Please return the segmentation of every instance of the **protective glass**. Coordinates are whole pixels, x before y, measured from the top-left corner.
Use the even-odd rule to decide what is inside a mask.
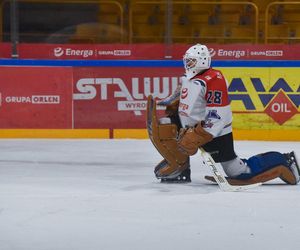
[[[196,58],[188,57],[184,57],[183,62],[184,62],[184,66],[187,70],[191,69],[195,67],[197,63],[197,59]]]

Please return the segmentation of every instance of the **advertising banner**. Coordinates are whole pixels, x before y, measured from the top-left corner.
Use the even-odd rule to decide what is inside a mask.
[[[161,68],[135,67],[125,68],[127,67],[81,68],[74,68],[74,93],[73,97],[74,101],[74,124],[75,128],[145,128],[145,118],[146,100],[148,95],[152,94],[159,99],[165,98],[173,92],[177,86],[182,72],[182,68],[175,68],[167,67]]]
[[[117,132],[126,138],[126,134],[135,130],[146,130],[145,112],[147,97],[151,94],[158,100],[169,96],[176,88],[184,71],[182,67],[167,66],[161,67],[138,66],[138,60],[136,66],[125,66],[78,67],[2,66],[0,72],[0,129],[71,129],[106,130],[105,135],[114,138]],[[242,66],[233,67],[223,66],[218,68],[223,72],[229,83],[229,96],[234,117],[233,128],[249,135],[251,131],[269,132],[270,136],[265,138],[272,138],[276,135],[290,131],[289,140],[295,138],[294,133],[299,137],[300,119],[300,87],[298,77],[299,67],[291,63],[292,67],[248,67]],[[164,116],[164,108],[158,108],[159,116]],[[286,136],[277,137],[283,140]]]
[[[274,129],[287,130],[299,130],[300,126],[300,88],[298,76],[299,68],[269,68],[220,68],[229,81],[229,96],[231,101],[231,105],[234,115],[234,120],[233,125],[235,129],[260,130],[270,130]]]
[[[139,45],[117,44],[112,45],[110,44],[93,45],[89,44],[88,45],[68,44],[19,44],[19,54],[20,58],[27,59],[27,58],[34,59],[83,59],[88,60],[123,59],[145,59],[149,60],[153,59],[164,58],[164,52],[165,46],[157,44],[158,45],[145,45],[143,46]]]
[[[149,94],[153,94],[158,99],[164,98],[174,91],[179,81],[182,72],[182,68],[145,68],[141,67],[133,68],[128,68],[117,67],[113,68],[74,68],[74,116],[75,128],[145,128],[145,117],[146,99]],[[235,129],[252,130],[259,129],[263,130],[270,129],[299,129],[300,123],[299,107],[300,105],[300,88],[296,73],[300,70],[299,68],[245,68],[220,68],[229,81],[229,95],[234,116],[234,120],[233,125]],[[160,111],[162,116],[164,111]]]
[[[0,128],[32,128],[36,129],[53,128],[72,128],[72,68],[64,67],[1,67],[0,74]]]
[[[103,60],[107,59],[114,60],[118,59],[125,60],[159,60],[166,59],[181,60],[185,52],[191,46],[187,44],[179,44],[167,46],[163,44],[98,44],[96,45],[90,44],[28,44],[21,43],[18,47],[19,54],[19,58],[24,59],[73,59],[96,60]],[[290,45],[275,44],[273,45],[259,45],[237,44],[226,44],[222,45],[212,44],[207,44],[212,56],[213,60],[300,60],[300,44]],[[0,54],[0,57],[5,58],[11,58],[10,53],[6,51]],[[0,45],[1,51],[4,51],[4,45]]]

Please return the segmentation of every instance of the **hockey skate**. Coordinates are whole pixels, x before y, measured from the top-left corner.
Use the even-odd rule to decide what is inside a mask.
[[[190,168],[188,168],[184,170],[181,174],[176,177],[172,178],[161,178],[161,183],[187,183],[191,182],[191,176],[190,178],[191,172]]]
[[[300,170],[299,165],[296,158],[294,151],[292,151],[292,152],[284,154],[284,155],[286,158],[288,164],[288,168],[291,170],[295,177],[296,183],[294,184],[297,184],[299,182],[300,178]]]
[[[161,180],[161,183],[186,183],[191,182],[191,177],[190,179],[191,173],[189,161],[188,160],[185,164],[185,169],[183,170],[174,171],[172,174],[168,175],[161,176],[159,173],[160,173],[160,169],[168,167],[168,162],[164,159],[155,167],[154,172],[156,177]]]

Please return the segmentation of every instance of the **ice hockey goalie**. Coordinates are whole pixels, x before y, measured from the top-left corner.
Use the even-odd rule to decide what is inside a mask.
[[[185,73],[180,84],[174,93],[165,99],[158,102],[158,105],[162,105],[166,107],[166,117],[158,119],[156,113],[156,103],[151,96],[148,97],[147,116],[147,126],[149,137],[156,148],[164,159],[156,166],[154,171],[157,178],[164,182],[191,182],[189,157],[197,152],[200,146],[210,154],[216,163],[220,163],[224,170],[228,178],[228,182],[233,185],[244,185],[268,181],[277,178],[281,179],[288,184],[298,184],[300,177],[299,165],[294,152],[284,153],[272,151],[252,156],[248,159],[240,159],[236,154],[234,148],[232,129],[232,115],[229,98],[228,99],[227,81],[222,72],[211,67],[211,58],[208,50],[205,45],[198,44],[189,48],[186,52],[183,58]],[[206,179],[214,181],[213,177],[207,175]]]

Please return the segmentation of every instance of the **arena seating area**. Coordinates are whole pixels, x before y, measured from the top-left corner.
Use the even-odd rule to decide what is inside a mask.
[[[265,0],[240,1],[234,0],[229,1],[223,0],[208,1],[196,0],[174,1],[159,0],[115,0],[109,1],[97,0],[65,0],[61,1],[55,0],[19,0],[20,4],[28,3],[37,5],[56,4],[72,5],[79,4],[85,5],[94,4],[95,17],[83,23],[77,24],[70,30],[59,31],[44,41],[49,42],[53,41],[53,37],[66,36],[63,42],[78,43],[161,43],[165,42],[180,43],[192,43],[200,41],[204,43],[248,43],[252,44],[273,43],[279,43],[292,44],[300,41],[300,1],[283,0],[279,1]],[[3,17],[6,10],[4,4],[10,1],[0,1]],[[3,42],[5,35],[5,31],[0,30]],[[19,33],[21,37],[28,37],[28,33]],[[35,38],[30,38],[24,41],[30,41]]]
[[[290,44],[300,41],[300,1],[280,1],[275,2],[270,0],[238,1],[199,1],[191,0],[189,1],[173,1],[172,7],[173,11],[172,21],[166,26],[165,9],[166,4],[153,1],[131,1],[131,6],[129,9],[129,41],[134,43],[139,42],[163,42],[167,27],[171,27],[172,41],[175,43],[192,43],[198,41],[206,43],[282,43]],[[139,28],[141,24],[144,28]],[[143,15],[143,21],[140,19]]]

